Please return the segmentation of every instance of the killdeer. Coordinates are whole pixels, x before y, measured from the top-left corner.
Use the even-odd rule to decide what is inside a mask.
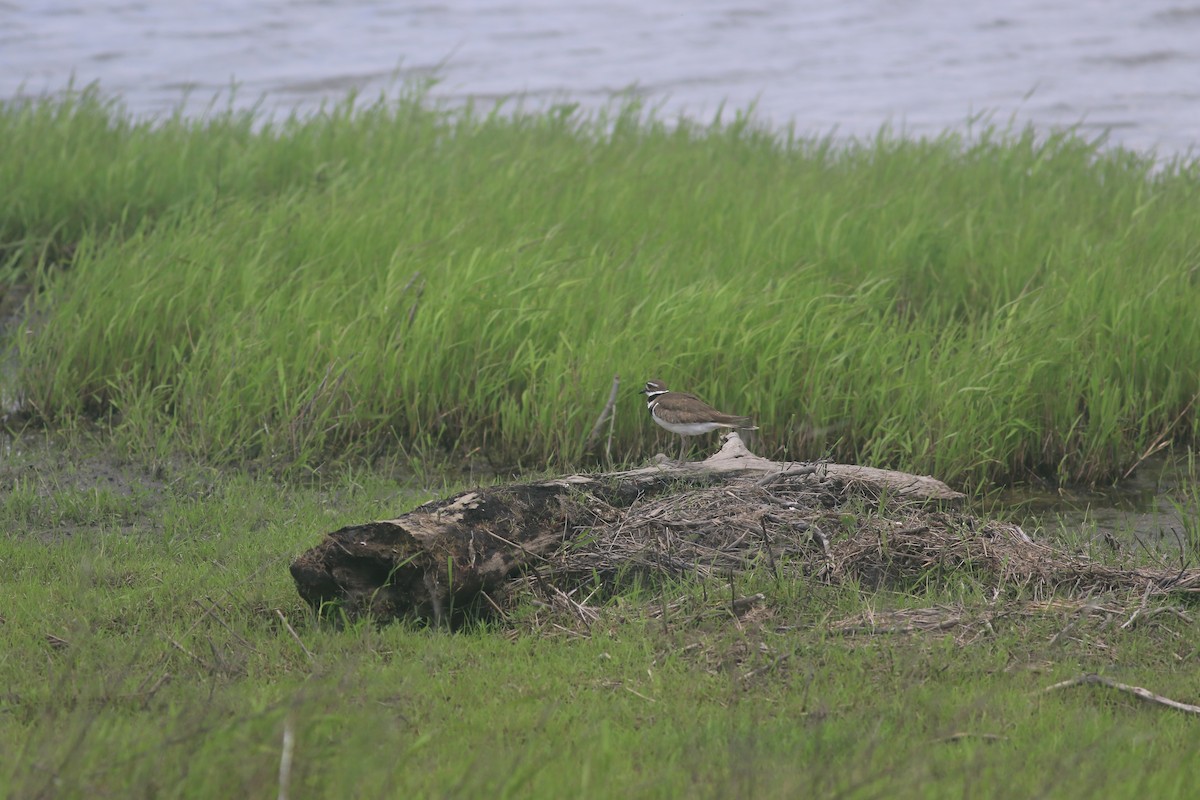
[[[670,391],[661,380],[650,380],[640,392],[646,395],[648,409],[654,422],[663,428],[681,436],[680,462],[684,460],[689,436],[704,434],[720,428],[740,428],[753,430],[757,429],[748,417],[725,414],[716,410],[693,394]]]

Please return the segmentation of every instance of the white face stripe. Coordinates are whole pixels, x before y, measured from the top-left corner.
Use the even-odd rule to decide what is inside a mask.
[[[648,400],[652,399],[670,391],[659,380],[651,380],[646,382],[641,393],[647,395]]]

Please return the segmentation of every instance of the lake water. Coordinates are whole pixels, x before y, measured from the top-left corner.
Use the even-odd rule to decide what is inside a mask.
[[[748,0],[591,1],[453,0],[399,3],[374,0],[145,0],[0,0],[0,98],[60,91],[73,78],[77,85],[95,82],[137,114],[159,114],[184,104],[189,113],[202,113],[215,95],[225,103],[235,82],[234,105],[261,103],[270,112],[313,109],[356,88],[369,96],[396,89],[396,78],[440,76],[433,95],[451,102],[522,94],[534,103],[568,99],[597,107],[630,87],[667,111],[707,119],[721,106],[744,108],[753,102],[764,120],[814,134],[871,135],[886,123],[916,135],[964,127],[971,115],[987,112],[995,121],[1031,122],[1042,129],[1077,124],[1090,136],[1109,132],[1110,141],[1136,149],[1187,154],[1200,139],[1200,3],[1195,0],[1083,0],[1072,2],[1013,0],[973,3],[956,0]]]

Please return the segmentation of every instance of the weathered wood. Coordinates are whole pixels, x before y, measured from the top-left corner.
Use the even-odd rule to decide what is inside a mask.
[[[590,475],[574,475],[539,482],[477,489],[426,504],[398,518],[346,527],[327,535],[324,542],[295,559],[290,569],[302,597],[315,608],[335,602],[352,614],[367,612],[380,619],[415,616],[443,623],[485,591],[494,590],[522,571],[532,568],[580,530],[597,523],[596,515],[612,508],[628,508],[636,499],[693,483],[707,484],[739,477],[759,477],[764,482],[805,475],[856,483],[913,499],[954,500],[963,496],[934,478],[848,465],[774,462],[751,453],[736,432],[730,432],[719,452],[702,462],[674,463],[661,456],[654,465],[634,470]]]

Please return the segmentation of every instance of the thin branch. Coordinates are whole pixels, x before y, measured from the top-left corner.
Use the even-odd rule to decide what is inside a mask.
[[[657,702],[655,699],[642,694],[631,688],[623,685],[622,687],[628,692],[642,699],[651,703]]]
[[[600,415],[588,436],[584,446],[585,452],[591,452],[598,443],[603,432],[605,423],[611,418],[615,418],[615,408],[620,382],[619,375],[615,373],[607,401]]]
[[[1197,392],[1173,420],[1160,432],[1156,438],[1133,465],[1123,474],[1122,480],[1126,479],[1148,458],[1168,446],[1170,442],[1166,438],[1169,434],[1200,397],[1200,392]]]
[[[987,733],[966,732],[958,732],[933,740],[934,743],[952,743],[972,739],[976,739],[987,742],[991,742],[1006,741],[1008,737],[1002,735]]]
[[[495,611],[501,618],[507,621],[509,618],[507,614],[486,591],[481,590],[480,593],[486,601]]]
[[[766,599],[764,593],[756,593],[756,594],[744,597],[734,599],[732,602],[732,608],[735,615],[741,615]]]
[[[1123,630],[1131,627],[1139,616],[1147,609],[1149,598],[1154,585],[1148,582],[1140,605],[1133,613],[1125,623],[1120,626]]]
[[[275,612],[287,630],[294,639],[311,662],[316,660],[314,655],[305,645],[288,621],[283,613],[280,609],[275,609]]]
[[[1085,684],[1097,684],[1120,691],[1132,694],[1143,700],[1193,714],[1200,714],[1200,706],[1179,702],[1151,692],[1144,688],[1120,683],[1096,674],[1086,674],[1078,677],[1057,683],[1042,690],[1043,694],[1062,689]]]
[[[279,783],[278,800],[288,800],[294,744],[294,737],[293,722],[290,715],[285,719],[283,731],[279,771]]]
[[[188,656],[201,666],[210,671],[212,670],[212,665],[200,658],[174,639],[168,636],[167,639],[176,649]]]
[[[772,670],[788,661],[789,657],[786,653],[773,659],[768,663],[759,667],[746,672],[742,676],[742,680],[749,680]]]

